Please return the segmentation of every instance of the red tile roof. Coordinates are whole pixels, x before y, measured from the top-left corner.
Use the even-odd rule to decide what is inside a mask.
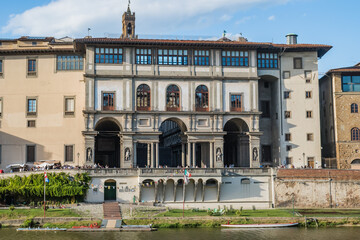
[[[317,51],[320,58],[328,51],[332,48],[332,46],[319,44],[295,44],[291,45],[285,44],[278,44],[262,42],[254,42],[232,41],[222,41],[200,40],[180,40],[158,39],[139,39],[117,38],[83,38],[81,39],[76,39],[75,43],[92,45],[109,44],[134,45],[135,46],[155,46],[153,45],[162,46],[176,46],[211,47],[231,48],[238,47],[236,48],[267,49],[277,51]]]

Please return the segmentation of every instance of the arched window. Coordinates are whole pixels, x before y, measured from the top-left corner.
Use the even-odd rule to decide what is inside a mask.
[[[196,107],[196,111],[209,111],[209,97],[208,88],[204,85],[200,85],[196,88],[195,103]]]
[[[132,26],[130,22],[127,27],[127,34],[130,35],[132,34]]]
[[[178,86],[174,85],[169,85],[171,86],[168,86],[166,94],[166,103],[167,111],[179,111],[180,109],[180,92]]]
[[[358,105],[356,103],[352,103],[354,104],[351,104],[351,113],[358,113]]]
[[[359,128],[352,128],[351,131],[351,141],[359,141],[360,139],[360,132]]]
[[[150,88],[149,86],[145,84],[142,84],[138,86],[137,91],[137,110],[144,111],[148,111],[151,109],[150,106]]]

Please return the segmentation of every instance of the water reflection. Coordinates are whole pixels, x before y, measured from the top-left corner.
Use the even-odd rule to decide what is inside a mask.
[[[18,232],[14,229],[0,229],[0,239],[3,240],[11,239],[22,240],[34,239],[39,240],[92,240],[98,239],[105,240],[121,239],[122,240],[164,240],[168,239],[173,240],[216,240],[220,239],[239,240],[268,239],[285,240],[289,239],[294,240],[316,240],[330,240],[334,239],[351,240],[360,238],[360,228],[352,227],[347,228],[333,228],[309,229],[299,228],[265,229],[181,229],[166,229],[155,232],[134,232],[122,233],[118,232],[96,233],[81,233],[59,232]]]

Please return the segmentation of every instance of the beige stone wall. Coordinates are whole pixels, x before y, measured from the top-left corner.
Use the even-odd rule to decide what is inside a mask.
[[[351,104],[354,103],[358,104],[360,107],[360,92],[342,92],[341,81],[341,74],[333,75],[334,91],[334,102],[335,124],[337,152],[338,168],[345,169],[351,169],[351,162],[355,159],[360,159],[360,142],[351,141],[351,129],[355,127],[360,128],[360,113],[351,113]]]
[[[26,145],[36,145],[35,156],[35,160],[57,160],[64,163],[65,145],[74,145],[74,161],[68,163],[72,165],[81,165],[85,158],[84,153],[84,140],[82,134],[85,125],[82,110],[84,109],[85,97],[85,91],[82,70],[64,71],[56,71],[56,62],[57,52],[52,53],[44,53],[36,55],[28,55],[20,53],[16,55],[4,55],[0,56],[3,60],[4,66],[4,73],[3,78],[0,78],[0,96],[3,102],[3,111],[0,119],[1,123],[0,134],[0,144],[2,147],[0,169],[5,169],[6,165],[17,163],[26,163]],[[65,116],[64,111],[65,96],[75,97],[75,112],[74,116]],[[27,61],[28,57],[37,58],[37,77],[27,77]],[[27,107],[27,97],[36,97],[37,101],[37,115],[30,117],[26,115]],[[27,120],[36,120],[36,128],[31,128],[27,127]],[[65,45],[64,48],[69,48],[69,45]],[[59,53],[59,55],[67,55],[64,53]]]

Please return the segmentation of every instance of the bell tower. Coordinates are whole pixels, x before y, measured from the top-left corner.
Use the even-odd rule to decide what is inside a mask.
[[[131,12],[130,7],[130,0],[129,1],[127,11],[125,12],[124,13],[122,17],[122,38],[137,38],[135,34],[135,12],[133,13]]]

